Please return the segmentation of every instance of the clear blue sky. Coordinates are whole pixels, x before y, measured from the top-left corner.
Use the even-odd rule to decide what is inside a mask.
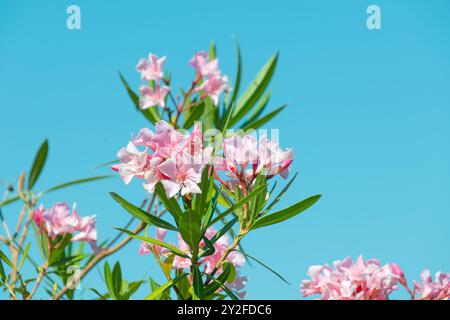
[[[286,285],[258,266],[244,268],[244,273],[250,276],[248,298],[300,298],[298,284],[305,276],[308,266],[358,254],[401,264],[410,279],[417,278],[422,269],[450,271],[450,147],[450,4],[447,0],[344,1],[257,1],[197,2],[179,1],[1,1],[0,6],[0,171],[0,179],[14,180],[22,170],[28,168],[38,145],[47,137],[51,143],[49,161],[38,187],[45,188],[62,181],[102,173],[93,169],[98,164],[114,159],[117,150],[126,143],[131,134],[147,124],[134,110],[117,77],[120,69],[136,89],[140,81],[134,67],[139,59],[151,52],[168,56],[167,66],[174,74],[174,82],[186,87],[193,73],[186,64],[193,52],[207,47],[211,40],[216,41],[222,70],[233,77],[235,72],[234,34],[241,44],[244,61],[244,83],[248,84],[261,65],[277,50],[281,52],[279,66],[272,85],[271,109],[289,102],[289,107],[267,127],[281,129],[281,144],[295,149],[294,170],[301,173],[295,185],[281,203],[285,206],[309,195],[321,193],[324,198],[304,215],[281,225],[256,232],[244,242],[246,250],[284,275],[293,285]],[[138,182],[126,188],[118,179],[52,194],[45,199],[46,206],[56,201],[77,202],[81,214],[97,213],[100,239],[110,238],[114,234],[113,227],[121,226],[129,217],[109,198],[108,191],[115,191],[136,202],[144,195]],[[134,243],[111,260],[122,259],[128,279],[135,280],[154,266],[147,257],[137,257],[138,243]],[[382,9],[382,31],[369,31],[366,27],[366,7],[374,2]],[[80,5],[82,14],[82,30],[69,31],[66,27],[66,7],[71,4]],[[98,274],[95,270],[84,283],[85,288],[98,285]],[[6,215],[18,214],[10,208]]]

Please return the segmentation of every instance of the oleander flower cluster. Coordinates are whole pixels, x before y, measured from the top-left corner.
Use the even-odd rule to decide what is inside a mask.
[[[222,146],[223,154],[214,156],[213,147],[204,145],[203,136],[198,123],[190,134],[183,133],[161,119],[156,125],[156,133],[147,128],[141,129],[137,136],[132,138],[126,147],[120,149],[117,155],[121,163],[112,166],[112,169],[118,171],[124,182],[128,185],[134,177],[145,181],[143,186],[149,193],[153,193],[156,183],[161,182],[170,198],[181,192],[183,196],[189,193],[202,193],[198,185],[202,171],[208,163],[212,163],[216,172],[225,174],[223,179],[219,173],[215,175],[216,179],[225,186],[232,189],[238,186],[246,190],[252,185],[258,175],[264,175],[268,180],[278,174],[287,179],[293,159],[293,151],[290,149],[282,150],[276,140],[268,140],[266,135],[262,134],[258,142],[254,135],[234,136],[225,139]],[[140,151],[138,147],[144,148]]]
[[[243,136],[236,135],[225,139],[223,145],[223,156],[214,158],[214,166],[217,172],[225,172],[226,180],[218,178],[224,185],[232,189],[236,186],[245,189],[253,184],[258,175],[265,175],[268,180],[278,174],[284,178],[288,177],[294,154],[292,149],[283,150],[276,140],[268,140],[267,136],[264,132],[257,141],[256,136],[247,134]]]
[[[409,288],[403,271],[400,266],[394,263],[382,265],[378,259],[369,259],[365,260],[360,255],[355,262],[351,257],[335,261],[331,267],[327,264],[323,265],[314,265],[309,268],[308,275],[311,278],[302,282],[300,287],[302,295],[306,297],[314,295],[319,295],[321,300],[389,300],[390,295],[401,286],[405,288],[412,299],[431,300],[448,300],[450,297],[450,274],[438,272],[435,277],[435,281],[433,281],[428,270],[425,270],[421,275],[422,281],[421,283],[414,281],[414,291]]]
[[[57,203],[46,210],[43,205],[39,206],[33,214],[33,220],[41,232],[45,232],[48,237],[53,238],[70,234],[72,234],[71,241],[85,241],[93,245],[97,243],[96,215],[83,217],[79,215],[76,210],[76,206],[74,205],[71,214],[69,207],[66,203]]]
[[[450,300],[450,273],[436,272],[434,281],[432,278],[429,270],[425,269],[421,274],[421,282],[414,281],[414,295],[417,295],[417,299],[424,300]]]
[[[179,191],[183,195],[190,193],[201,193],[198,184],[200,181],[202,170],[208,162],[211,156],[212,151],[212,147],[203,147],[202,134],[197,125],[191,134],[184,134],[176,130],[169,124],[162,120],[156,124],[156,133],[150,130],[145,128],[140,131],[137,136],[132,138],[128,145],[120,150],[117,155],[121,163],[117,165],[111,166],[114,170],[118,171],[124,182],[128,185],[134,177],[144,180],[143,186],[149,193],[153,193],[157,183],[161,182],[164,187],[169,198],[174,197]],[[138,147],[144,148],[140,151]]]
[[[223,271],[220,264],[222,258],[225,252],[230,245],[231,244],[228,235],[224,234],[213,244],[214,249],[214,253],[203,258],[198,262],[203,268],[203,273],[210,274],[217,267],[218,269],[216,273],[219,274]],[[224,260],[231,263],[235,268],[237,273],[235,278],[231,283],[227,284],[228,288],[235,290],[237,295],[242,299],[245,297],[246,293],[243,289],[248,280],[248,276],[241,276],[238,271],[238,268],[242,267],[246,261],[244,255],[237,251],[233,251],[228,254]],[[157,254],[167,257],[170,253],[170,251],[160,246],[150,244],[146,242],[142,241],[140,245],[138,253],[142,256],[152,253],[152,249]],[[175,256],[171,268],[179,270],[189,269],[192,265],[191,259],[178,256]],[[181,234],[177,232],[177,246],[181,251],[185,252],[187,256],[191,255],[189,246],[183,239]],[[160,228],[156,228],[156,239],[160,241],[164,241],[168,231]],[[213,227],[209,227],[205,233],[205,237],[209,240],[213,239],[217,234],[217,230]],[[200,248],[205,249],[206,245],[205,241],[200,241]]]
[[[140,107],[144,110],[155,106],[166,107],[166,99],[171,90],[168,85],[169,81],[164,78],[163,67],[167,56],[159,57],[151,52],[148,57],[140,60],[136,68],[141,75],[141,79],[150,83],[140,86]],[[230,89],[227,76],[223,75],[218,67],[218,58],[210,59],[207,51],[201,51],[194,54],[189,63],[195,70],[196,74],[195,78],[192,83],[192,87],[189,91],[192,93],[198,93],[203,100],[206,97],[210,97],[216,106],[218,103],[221,92],[228,92]],[[183,107],[180,104],[179,108]]]

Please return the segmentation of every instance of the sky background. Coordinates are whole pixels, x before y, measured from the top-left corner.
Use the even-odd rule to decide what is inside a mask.
[[[149,124],[136,111],[121,85],[116,71],[121,70],[135,90],[141,82],[135,68],[138,60],[151,52],[167,56],[166,70],[172,70],[175,85],[186,87],[194,74],[187,63],[195,50],[207,49],[211,40],[217,43],[221,70],[233,78],[235,74],[234,35],[242,48],[244,73],[243,83],[247,85],[259,69],[274,52],[280,51],[279,65],[272,83],[271,110],[289,102],[289,107],[265,128],[279,128],[281,145],[294,148],[296,156],[292,171],[301,173],[279,207],[286,206],[313,194],[322,193],[322,199],[303,215],[282,224],[253,232],[243,243],[246,250],[285,276],[293,285],[287,285],[259,266],[245,267],[242,272],[250,277],[247,288],[249,299],[300,299],[299,284],[305,277],[309,265],[327,263],[349,256],[379,257],[383,262],[396,262],[403,266],[409,279],[417,279],[422,269],[450,272],[450,145],[450,4],[447,0],[309,1],[237,1],[218,2],[204,1],[14,1],[0,0],[0,179],[13,182],[22,170],[28,170],[39,144],[47,137],[51,143],[48,163],[37,187],[41,190],[64,181],[109,172],[95,169],[98,164],[114,159],[118,149],[126,144],[131,134]],[[114,190],[136,204],[145,194],[139,182],[126,186],[118,179],[77,187],[47,196],[42,202],[48,206],[57,201],[77,202],[80,214],[97,214],[100,241],[116,235],[113,227],[120,227],[130,218],[107,194]],[[128,280],[136,280],[149,272],[161,278],[150,257],[138,257],[136,241],[109,260],[121,260]],[[382,14],[382,30],[368,30],[366,9],[371,4],[380,5]],[[66,9],[71,3],[81,7],[81,30],[68,30]],[[95,286],[105,290],[95,269],[82,284],[84,289]],[[18,214],[15,205],[4,209],[7,220]],[[86,291],[82,297],[93,296]]]

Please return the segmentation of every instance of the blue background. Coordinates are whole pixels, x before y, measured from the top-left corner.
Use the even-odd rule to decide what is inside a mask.
[[[293,168],[301,174],[280,206],[285,206],[309,195],[321,193],[324,198],[305,214],[280,225],[255,232],[244,241],[245,249],[284,275],[293,284],[289,287],[264,269],[254,265],[243,270],[249,277],[248,298],[300,298],[298,284],[304,278],[309,265],[329,262],[347,256],[379,257],[383,262],[396,262],[403,266],[409,279],[418,278],[422,269],[449,271],[450,179],[450,89],[450,3],[444,0],[422,1],[393,0],[389,1],[231,1],[223,2],[201,1],[0,1],[0,179],[14,181],[21,171],[28,169],[39,144],[47,137],[50,142],[50,156],[38,188],[44,189],[63,181],[108,172],[94,169],[96,165],[114,159],[118,149],[127,143],[129,136],[148,124],[135,110],[118,80],[117,71],[121,70],[135,89],[140,83],[135,67],[137,60],[151,52],[169,57],[166,65],[174,74],[174,83],[186,87],[193,75],[186,63],[194,51],[207,48],[211,39],[217,43],[221,69],[233,78],[235,73],[234,34],[240,42],[244,60],[244,84],[248,84],[258,70],[275,51],[281,51],[279,65],[272,84],[271,109],[289,102],[289,107],[266,127],[281,129],[281,145],[295,148],[296,156]],[[72,189],[48,195],[43,201],[47,206],[56,201],[77,202],[81,214],[97,214],[100,240],[111,238],[115,233],[112,228],[123,225],[129,218],[109,197],[108,191],[116,191],[137,203],[144,195],[139,182],[126,188],[118,178]],[[161,278],[150,257],[137,257],[137,241],[109,260],[122,260],[127,279],[136,280],[149,271]],[[366,26],[366,7],[378,3],[382,12],[382,30],[369,31]],[[66,29],[66,9],[72,3],[81,7],[82,30]],[[84,289],[94,286],[104,288],[95,269],[83,283]],[[7,220],[12,222],[17,208],[13,206],[5,209]]]

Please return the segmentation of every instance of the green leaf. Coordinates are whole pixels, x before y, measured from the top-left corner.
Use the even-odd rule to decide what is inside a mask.
[[[161,182],[158,182],[155,188],[155,191],[164,207],[171,213],[175,220],[177,224],[182,214],[182,211],[178,203],[175,198],[168,198],[164,189]]]
[[[155,300],[162,295],[165,291],[169,289],[173,286],[179,281],[186,277],[187,275],[188,274],[183,274],[171,280],[170,280],[165,284],[161,286],[156,289],[149,295],[144,299],[147,300]]]
[[[28,180],[28,190],[31,190],[34,185],[38,179],[45,164],[47,158],[48,152],[48,142],[49,141],[45,140],[40,147],[35,157],[34,161],[30,170],[30,172]]]
[[[205,103],[203,101],[198,105],[193,107],[188,110],[188,115],[183,121],[183,128],[188,129],[192,127],[196,121],[198,121],[201,117],[203,113],[205,107]],[[186,111],[182,113],[186,114]]]
[[[119,262],[116,262],[112,272],[112,281],[114,292],[116,296],[116,297],[121,298],[122,284],[122,274],[120,264]]]
[[[179,224],[180,228],[180,232],[183,239],[189,246],[192,252],[198,253],[198,245],[200,241],[201,237],[201,217],[199,213],[193,210],[188,210],[182,214]]]
[[[168,254],[167,258],[163,261],[161,268],[164,273],[167,277],[170,277],[171,269],[172,271],[173,262],[175,255],[173,254]]]
[[[26,259],[27,258],[31,243],[28,243],[28,244],[23,252],[22,257],[19,264],[18,269],[19,270],[20,270],[24,263]]]
[[[222,124],[221,128],[224,133],[228,128],[228,126],[230,122],[231,117],[235,109],[236,103],[236,99],[239,92],[241,82],[242,66],[242,59],[241,54],[240,47],[237,41],[234,43],[236,44],[237,58],[237,68],[235,84],[233,90],[232,96],[222,120]]]
[[[278,58],[278,53],[269,59],[269,61],[264,65],[248,88],[243,94],[237,103],[236,109],[232,118],[230,125],[232,126],[245,116],[252,108],[263,94],[268,86],[274,73],[276,66]]]
[[[111,174],[107,175],[103,175],[85,178],[66,182],[53,187],[46,190],[42,193],[49,193],[57,190],[62,189],[67,187],[90,182],[100,180],[111,178],[116,176],[116,174]]]
[[[253,121],[249,123],[244,126],[243,127],[244,130],[253,129],[259,128],[272,119],[279,113],[287,107],[287,105],[283,105],[283,106],[271,112],[259,119]]]
[[[257,106],[253,111],[252,113],[242,125],[242,127],[246,127],[249,123],[251,123],[255,120],[260,116],[267,106],[270,98],[271,96],[271,92],[268,92],[262,97]]]
[[[262,213],[262,215],[266,214],[268,212],[280,201],[282,197],[287,191],[290,187],[296,178],[298,174],[298,172],[297,172],[286,185],[281,191],[278,195],[267,207]]]
[[[217,51],[216,46],[214,42],[212,42],[210,43],[209,52],[209,59],[212,60],[217,58]]]
[[[238,220],[238,218],[236,217],[223,226],[210,240],[211,243],[213,244],[218,240],[226,233],[231,229]]]
[[[193,290],[194,294],[193,299],[195,300],[200,299],[198,300],[203,300],[204,298],[204,290],[202,276],[198,266],[197,264],[193,265]]]
[[[178,229],[174,226],[168,222],[148,213],[140,208],[130,203],[114,192],[110,192],[110,194],[114,200],[120,204],[126,211],[143,222],[152,225],[168,230],[178,231]]]
[[[133,102],[137,110],[141,112],[145,118],[154,124],[158,121],[160,120],[160,118],[158,114],[155,109],[155,108],[151,107],[144,110],[141,109],[139,103],[139,97],[130,87],[128,83],[120,72],[119,71],[119,76],[121,80],[122,83],[127,91],[127,92],[129,96]]]
[[[274,274],[284,282],[289,285],[291,285],[292,284],[285,279],[285,278],[268,266],[261,261],[254,257],[249,255],[249,254],[240,250],[234,250],[239,252],[241,252],[240,253],[256,262]]]
[[[252,198],[256,197],[259,193],[264,191],[265,190],[265,186],[261,186],[261,187],[255,189],[248,195],[244,197],[238,201],[221,214],[216,217],[216,218],[212,219],[208,226],[208,227],[212,225],[226,217],[227,215],[236,210],[240,208],[245,204],[249,202]]]
[[[109,266],[108,262],[105,262],[104,269],[104,275],[107,288],[109,293],[113,299],[118,300],[118,296],[117,298],[114,288],[114,286],[113,279],[110,267]]]
[[[234,267],[231,263],[225,261],[222,265],[223,272],[215,279],[208,275],[206,276],[209,278],[213,280],[215,280],[214,281],[206,286],[205,291],[205,297],[207,297],[213,294],[228,281],[230,274],[235,271],[233,271]]]
[[[5,281],[6,277],[6,275],[3,265],[2,261],[0,259],[0,277],[2,281]]]
[[[123,300],[130,300],[131,296],[137,291],[144,282],[142,281],[137,281],[129,284],[129,286],[128,291],[122,296]]]
[[[173,252],[175,254],[180,256],[184,258],[190,258],[187,254],[176,247],[161,241],[157,240],[153,238],[141,236],[137,235],[130,231],[125,229],[119,228],[114,228],[125,233],[129,235],[133,238],[135,238],[143,241],[166,248]]]
[[[321,195],[315,195],[297,203],[287,208],[273,213],[269,215],[263,217],[257,220],[251,229],[255,229],[279,223],[286,220],[291,218],[304,211],[310,207],[314,204],[320,199]]]
[[[201,178],[200,186],[201,193],[197,193],[195,196],[195,209],[202,217],[206,213],[205,210],[206,205],[210,191],[214,185],[213,170],[212,166],[207,165],[203,170]]]
[[[12,197],[0,202],[0,207],[2,207],[15,202],[21,198],[18,196],[14,196]]]
[[[11,269],[15,270],[15,268],[13,264],[1,250],[0,251],[0,259],[4,261]]]

